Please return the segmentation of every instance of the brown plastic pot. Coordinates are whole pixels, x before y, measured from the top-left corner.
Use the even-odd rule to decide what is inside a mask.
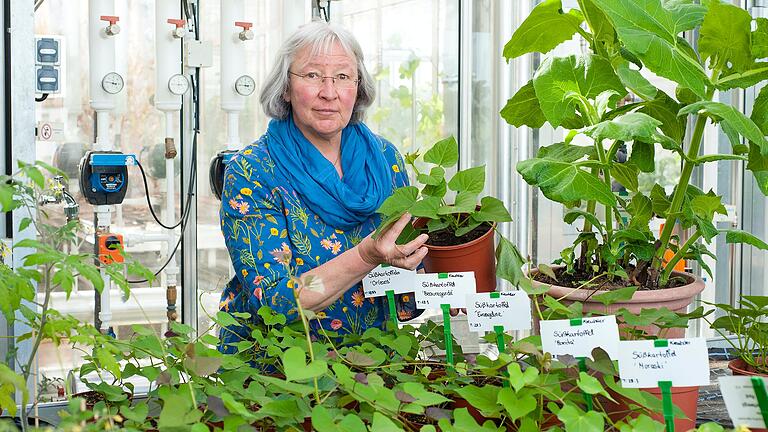
[[[684,277],[690,282],[684,286],[654,290],[637,290],[631,299],[617,302],[607,306],[597,301],[593,300],[594,296],[608,292],[604,290],[579,289],[546,284],[541,282],[533,281],[534,287],[549,286],[548,295],[560,300],[563,304],[568,305],[576,301],[584,303],[584,311],[595,311],[607,314],[612,314],[623,308],[635,313],[640,313],[642,309],[660,308],[665,307],[673,311],[684,313],[697,295],[703,291],[705,287],[703,280],[697,276],[687,273],[673,272],[673,276]],[[681,338],[685,336],[685,328],[673,328],[666,331],[665,338]],[[641,329],[652,335],[658,335],[659,329],[656,325]],[[534,313],[534,324],[538,333],[538,319]],[[532,270],[532,275],[536,274],[539,270]]]
[[[732,360],[728,363],[728,368],[732,371],[733,375],[744,376],[753,376],[768,377],[768,374],[761,373],[757,371],[751,366],[745,362],[741,357],[736,359]],[[768,364],[768,361],[759,358],[756,359],[758,363]]]
[[[672,402],[681,409],[687,418],[675,418],[675,431],[688,431],[695,428],[695,423],[697,416],[697,406],[698,402],[699,386],[693,386],[689,387],[671,387]],[[615,392],[608,390],[616,402],[601,398],[601,402],[607,415],[615,422],[629,418],[634,418],[638,416],[640,412],[630,409],[630,404],[637,404],[635,401],[631,401]],[[642,391],[653,394],[657,398],[661,399],[662,397],[660,388],[641,388]],[[653,419],[663,424],[665,423],[663,413],[648,413]]]
[[[474,272],[476,283],[476,292],[493,292],[496,288],[496,279],[494,233],[495,224],[482,236],[465,244],[449,246],[440,246],[426,245],[428,252],[423,261],[426,272],[431,273],[464,272]],[[427,219],[419,218],[413,224],[417,229],[426,225]]]

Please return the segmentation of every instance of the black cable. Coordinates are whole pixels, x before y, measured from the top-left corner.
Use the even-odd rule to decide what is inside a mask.
[[[187,195],[188,199],[186,206],[181,219],[177,225],[181,224],[181,230],[178,241],[173,249],[169,254],[167,259],[160,269],[153,273],[157,277],[167,266],[173,258],[179,247],[183,239],[183,236],[191,213],[190,209],[192,200],[194,187],[196,181],[197,171],[197,159],[195,155],[193,157],[190,171],[192,180],[191,180]],[[198,131],[195,129],[193,137],[193,155],[196,153]],[[148,279],[142,279],[140,280],[127,280],[127,283],[132,284],[143,283],[148,282]],[[145,189],[147,192],[147,198],[149,203],[149,197],[146,179],[143,169],[139,163],[139,166],[145,181]],[[149,206],[154,218],[155,216],[156,218],[150,202]]]
[[[47,93],[43,93],[41,97],[35,97],[35,101],[38,102],[42,102],[46,100],[48,98],[49,94]]]
[[[142,177],[144,185],[146,198],[149,209],[151,214],[156,222],[163,228],[170,230],[174,229],[179,226],[182,222],[187,211],[187,209],[185,208],[178,222],[171,226],[165,225],[158,217],[155,212],[151,201],[150,196],[148,185],[148,181],[143,167],[141,163],[137,160],[137,164],[140,170]],[[173,181],[172,177],[171,179],[167,179],[167,181]],[[167,197],[167,199],[172,199],[172,197]]]

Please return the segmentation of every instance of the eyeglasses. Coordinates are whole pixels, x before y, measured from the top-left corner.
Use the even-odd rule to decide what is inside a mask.
[[[343,73],[340,73],[333,76],[323,76],[316,72],[309,72],[305,74],[299,74],[289,71],[288,72],[292,75],[299,77],[308,85],[316,87],[320,87],[324,83],[325,79],[332,79],[334,86],[338,89],[350,89],[355,88],[360,81],[360,79],[354,79],[348,75]]]

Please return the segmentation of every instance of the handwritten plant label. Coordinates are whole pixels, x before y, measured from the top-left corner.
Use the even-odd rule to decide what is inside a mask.
[[[572,320],[545,320],[540,323],[543,350],[555,356],[560,355],[571,355],[575,357],[592,357],[592,350],[599,347],[606,351],[613,360],[617,354],[617,347],[619,339],[618,326],[614,315],[594,317]]]
[[[414,281],[413,276],[417,273],[413,271],[392,266],[380,265],[363,278],[363,289],[365,298],[385,296],[387,291],[392,290],[396,294],[413,292],[414,286]]]
[[[531,308],[529,296],[523,291],[512,291],[508,292],[484,293],[470,293],[467,297],[467,312],[469,331],[493,331],[495,326],[503,326],[504,330],[526,330],[531,328]]]
[[[427,273],[414,275],[415,284],[415,300],[417,308],[428,309],[439,309],[441,304],[448,304],[455,308],[466,307],[467,298],[467,294],[475,292],[476,283],[475,281],[474,272],[459,272],[455,273]]]
[[[762,416],[754,386],[749,376],[724,376],[719,378],[720,389],[728,412],[735,427],[741,426],[745,426],[749,428],[768,428]],[[768,389],[768,378],[759,378],[763,380],[763,385]]]
[[[671,381],[673,386],[696,386],[709,384],[709,364],[705,338],[687,338],[685,339],[626,341],[619,342],[619,353],[617,358],[622,385],[627,388],[640,388],[657,387],[659,381]]]

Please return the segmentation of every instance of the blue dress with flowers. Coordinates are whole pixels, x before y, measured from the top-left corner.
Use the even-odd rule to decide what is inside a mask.
[[[269,151],[269,138],[267,134],[234,156],[226,170],[222,196],[221,223],[225,240],[236,274],[224,289],[219,309],[228,312],[249,312],[254,323],[258,324],[256,311],[265,304],[278,313],[285,315],[290,323],[298,318],[293,289],[295,281],[290,277],[298,276],[330,260],[356,245],[375,229],[381,218],[376,213],[359,225],[346,231],[328,225],[307,207],[289,181],[277,171]],[[317,313],[323,328],[340,334],[359,333],[370,327],[383,327],[389,316],[385,298],[364,298],[361,282],[343,293],[339,299],[324,310]],[[381,138],[381,149],[390,167],[393,188],[409,185],[401,156],[391,143]],[[413,296],[405,294],[396,297],[398,319],[405,320],[417,315]],[[221,331],[222,347],[225,352],[234,351],[226,345],[249,337],[245,327]],[[319,324],[313,320],[310,325],[316,333]]]

